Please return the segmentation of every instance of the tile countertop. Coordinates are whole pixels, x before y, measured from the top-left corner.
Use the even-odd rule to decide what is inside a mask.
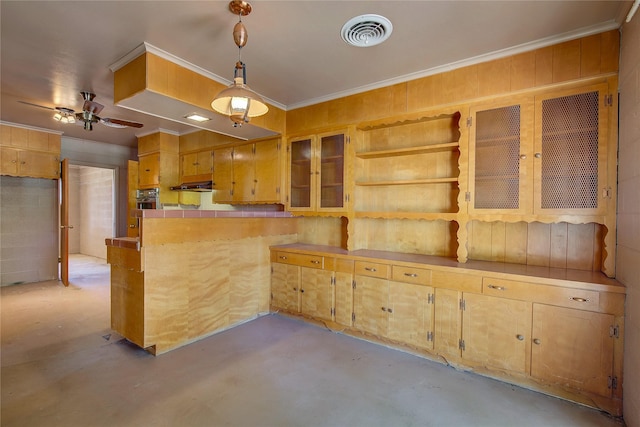
[[[108,246],[112,246],[132,249],[139,250],[139,238],[135,237],[115,237],[113,238],[106,238],[104,243]]]
[[[289,218],[293,217],[290,212],[282,211],[239,210],[235,211],[225,210],[164,210],[160,209],[156,210],[148,209],[143,210],[133,210],[131,214],[133,217],[150,218]]]

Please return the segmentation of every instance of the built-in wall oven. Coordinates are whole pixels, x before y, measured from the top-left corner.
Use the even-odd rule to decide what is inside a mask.
[[[136,199],[136,209],[160,209],[161,206],[159,200],[159,188],[154,188],[152,189],[141,189],[137,190]]]

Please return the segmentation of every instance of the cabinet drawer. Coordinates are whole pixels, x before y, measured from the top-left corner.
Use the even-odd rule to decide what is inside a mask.
[[[431,285],[431,270],[420,268],[399,266],[395,265],[392,268],[392,280],[396,281],[422,285]]]
[[[389,274],[390,266],[386,264],[375,263],[371,262],[359,261],[355,261],[355,275],[362,275],[371,277],[384,278],[388,278]]]
[[[287,264],[296,265],[313,268],[324,269],[324,257],[320,256],[285,252],[277,252],[276,262]]]
[[[548,285],[537,284],[486,277],[483,280],[483,293],[485,294],[509,298],[549,304],[553,305],[586,310],[598,311],[600,292],[581,289],[566,288]]]

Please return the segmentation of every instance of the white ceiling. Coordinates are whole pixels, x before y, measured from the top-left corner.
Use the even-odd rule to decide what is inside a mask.
[[[242,19],[249,33],[248,45],[242,49],[242,59],[247,65],[247,84],[280,108],[291,109],[356,92],[390,84],[477,62],[620,27],[633,1],[304,1],[273,1],[253,0],[253,13]],[[136,147],[136,135],[161,128],[181,134],[192,131],[191,127],[113,105],[113,75],[109,67],[144,42],[211,73],[229,83],[238,54],[231,32],[238,18],[228,10],[228,1],[21,1],[1,0],[0,4],[1,84],[0,121],[65,132],[64,136]],[[100,116],[144,123],[143,129],[112,129],[98,123],[91,132],[75,125],[64,125],[54,121],[50,110],[28,105],[24,102],[50,107],[60,106],[80,111],[83,102],[79,92],[84,90],[96,92],[96,101],[106,106]],[[351,47],[342,41],[340,34],[343,23],[360,14],[378,14],[387,17],[393,23],[393,34],[384,44],[366,48]]]

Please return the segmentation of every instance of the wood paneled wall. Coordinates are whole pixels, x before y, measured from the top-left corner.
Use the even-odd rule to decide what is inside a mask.
[[[507,57],[465,67],[335,100],[293,110],[287,112],[287,133],[296,133],[329,126],[335,126],[382,118],[452,104],[490,97],[499,96],[555,84],[618,72],[619,31],[614,30]]]
[[[606,231],[603,226],[591,223],[587,224],[579,224],[557,223],[547,224],[536,222],[531,223],[519,222],[514,223],[471,221],[468,225],[469,242],[468,246],[470,259],[514,263],[539,266],[585,270],[600,270],[601,266],[603,235]]]

